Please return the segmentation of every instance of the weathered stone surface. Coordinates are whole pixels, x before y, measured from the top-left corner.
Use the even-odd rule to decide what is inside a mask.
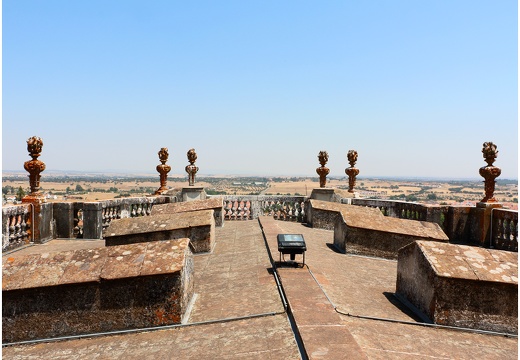
[[[74,210],[75,204],[70,202],[66,202],[62,203],[55,202],[53,205],[53,219],[56,225],[56,238],[74,238]]]
[[[151,215],[168,214],[173,214],[183,212],[188,212],[202,210],[206,210],[210,209],[214,210],[215,226],[219,227],[223,226],[223,200],[222,196],[217,198],[212,198],[201,200],[195,200],[183,202],[171,203],[156,205],[152,208]]]
[[[370,213],[366,209],[362,210],[356,206],[344,205],[347,209],[342,209],[334,227],[334,244],[340,251],[387,258],[393,259],[397,257],[399,249],[417,240],[425,240],[446,242],[450,241],[438,224],[428,222],[385,217],[376,209],[375,210],[380,214]]]
[[[335,201],[337,196],[335,194],[334,189],[330,188],[316,188],[312,190],[310,197],[310,199],[314,199],[320,201],[330,202]]]
[[[198,200],[202,200],[206,199],[207,195],[203,187],[197,187],[191,186],[187,188],[182,188],[181,193],[181,197],[183,202],[186,202]]]
[[[177,239],[186,237],[190,239],[190,245],[195,253],[211,251],[214,245],[215,233],[214,210],[199,210],[197,211],[184,212],[169,214],[164,214],[132,218],[117,219],[112,221],[106,231],[105,238],[106,245],[110,246],[143,242],[159,241]]]
[[[416,240],[423,239],[439,241],[445,241],[449,240],[438,224],[429,222],[402,219],[386,217],[377,208],[364,207],[338,203],[315,200],[310,199],[308,203],[307,215],[312,227],[334,230],[334,244],[339,251],[388,258],[396,258],[398,250],[402,247]]]
[[[88,249],[55,253],[43,253],[3,259],[2,294],[2,339],[4,343],[35,339],[127,329],[179,323],[193,293],[193,260],[188,238],[175,240],[116,246],[110,248]]]
[[[368,222],[375,221],[380,221],[377,219],[383,219],[384,215],[377,209],[368,207],[355,207],[340,203],[311,199],[306,202],[306,209],[307,223],[314,228],[320,228],[329,230],[333,230],[342,210],[347,212],[347,222],[351,218],[358,223],[364,221]],[[350,209],[354,209],[351,212]]]
[[[518,333],[518,260],[515,254],[507,251],[493,250],[460,245],[447,244],[438,242],[418,241],[400,249],[398,261],[396,293],[405,298],[422,312],[436,324],[463,327],[502,332]]]

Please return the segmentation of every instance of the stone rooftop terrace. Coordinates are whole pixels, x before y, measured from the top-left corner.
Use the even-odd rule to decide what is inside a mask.
[[[8,346],[3,348],[3,358],[8,359],[84,359],[99,358],[122,359],[162,358],[233,359],[298,359],[302,356],[289,319],[295,319],[295,328],[303,340],[301,351],[311,359],[339,359],[350,358],[387,359],[518,359],[517,338],[414,325],[418,319],[394,297],[397,261],[341,254],[333,250],[333,231],[309,228],[299,223],[276,221],[269,217],[262,217],[257,221],[226,222],[224,228],[216,228],[216,244],[212,254],[194,255],[195,280],[195,297],[191,315],[186,326],[156,330],[53,342]],[[290,307],[291,317],[286,314],[278,292],[269,257],[278,260],[276,237],[277,233],[302,233],[307,243],[306,263],[309,268],[278,267],[277,270]],[[3,260],[27,253],[45,253],[55,250],[70,250],[84,247],[93,248],[103,246],[105,241],[54,240],[43,245],[37,245],[3,256]]]

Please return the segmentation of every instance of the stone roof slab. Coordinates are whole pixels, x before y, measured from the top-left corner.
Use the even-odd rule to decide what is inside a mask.
[[[518,284],[518,260],[515,253],[504,251],[480,248],[462,245],[458,245],[439,242],[417,241],[417,244],[438,276],[473,280],[477,280],[504,283]]]
[[[141,269],[140,275],[148,275],[164,273],[173,273],[181,270],[184,265],[184,261],[180,261],[189,245],[189,239],[185,238],[167,242],[149,242],[147,247]]]
[[[65,269],[69,264],[74,252],[72,251],[65,251],[67,252],[51,253],[43,253],[39,259],[33,264],[36,268],[35,271],[29,271],[23,283],[23,288],[31,288],[51,286],[58,285],[64,273]]]
[[[76,250],[71,259],[68,266],[65,270],[60,282],[63,284],[69,284],[81,282],[95,282],[99,281],[99,277],[102,269],[106,263],[108,248],[103,247],[101,248]]]

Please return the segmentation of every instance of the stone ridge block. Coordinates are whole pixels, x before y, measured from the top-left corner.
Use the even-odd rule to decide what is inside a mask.
[[[180,323],[193,293],[193,256],[189,246],[189,238],[175,240],[135,244],[52,253],[35,254],[17,257],[4,257],[2,277],[2,342],[7,343],[37,339],[166,325]]]
[[[396,293],[412,304],[436,324],[518,334],[518,260],[515,253],[504,251],[427,241],[417,241],[399,250],[398,259]]]
[[[307,217],[307,221],[313,228],[321,228],[329,230],[334,230],[335,224],[340,216],[340,212],[344,211],[347,216],[344,218],[349,222],[355,222],[358,227],[366,227],[375,222],[382,221],[385,217],[378,209],[374,208],[350,205],[333,202],[310,199],[307,203],[307,207],[306,211]]]
[[[213,210],[198,210],[195,211],[153,215],[141,217],[117,219],[112,221],[107,229],[104,237],[106,246],[110,246],[143,242],[160,241],[184,238],[189,238],[192,251],[196,253],[205,252],[210,252],[213,247],[215,239],[215,223]]]
[[[152,206],[151,215],[168,214],[172,214],[182,212],[188,212],[202,210],[206,210],[210,209],[214,210],[215,226],[219,227],[223,226],[224,219],[223,212],[223,197],[217,197],[201,200],[196,200],[183,202],[171,203],[156,205]]]
[[[331,219],[335,218],[334,233],[334,244],[337,249],[344,252],[395,259],[400,248],[418,240],[428,240],[446,242],[450,241],[438,224],[429,222],[385,217],[378,209],[344,204],[325,204],[319,203],[312,210],[314,219],[318,222],[330,224]]]

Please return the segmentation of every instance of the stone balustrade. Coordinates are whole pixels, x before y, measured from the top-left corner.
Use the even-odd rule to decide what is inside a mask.
[[[230,200],[224,200],[223,202],[224,220],[249,220],[253,219],[253,215],[251,207],[251,201],[246,199],[242,199],[238,199]]]
[[[267,199],[262,202],[262,207],[264,215],[273,216],[275,219],[280,220],[302,222],[305,220],[305,214],[304,207],[305,197],[283,197],[279,199]]]
[[[69,238],[102,239],[104,231],[112,220],[130,217],[149,216],[153,205],[178,202],[178,196],[159,196],[116,199],[94,202],[46,203],[42,208],[42,218],[46,219],[37,233],[32,231],[31,208],[30,204],[7,206],[3,206],[2,229],[3,251],[8,251],[24,245],[32,241],[32,234],[40,233],[40,238],[34,239],[35,244],[54,238]],[[438,223],[453,243],[464,243],[517,252],[518,211],[495,208],[491,213],[491,225],[485,243],[478,243],[475,235],[482,226],[478,216],[479,209],[468,207],[438,206],[387,200],[346,198],[340,202],[360,206],[377,208],[386,216],[405,219],[433,222]],[[224,221],[251,220],[263,215],[272,216],[278,220],[304,222],[306,217],[304,204],[308,197],[303,196],[249,195],[225,195],[208,197],[221,197],[223,205],[222,209]]]
[[[447,215],[449,206],[426,205],[422,204],[400,201],[395,201],[372,199],[342,199],[342,203],[349,203],[353,205],[372,207],[375,208],[379,208],[384,215],[387,216],[404,219],[434,222],[440,225],[443,230],[445,229]]]
[[[504,250],[518,252],[518,211],[514,211],[510,210],[497,208],[492,211],[491,215],[492,225],[490,233],[491,241],[491,247],[500,250]]]
[[[105,231],[110,224],[112,220],[126,218],[145,216],[150,215],[153,205],[166,203],[171,201],[175,202],[177,198],[162,196],[157,197],[139,197],[107,200],[101,202],[83,203],[83,215],[84,219],[83,226],[84,238],[90,238],[101,239]],[[93,234],[88,237],[87,234]],[[101,228],[99,225],[101,222]]]
[[[32,213],[30,204],[25,204],[21,205],[15,205],[2,208],[2,252],[17,248],[30,243],[32,239],[32,233],[31,229],[32,219],[31,217]]]
[[[303,204],[306,198],[303,196],[282,196],[260,195],[253,195],[237,196],[227,195],[223,197],[224,220],[248,220],[255,219],[262,215],[273,216],[275,219],[300,222],[304,221],[303,210]]]

